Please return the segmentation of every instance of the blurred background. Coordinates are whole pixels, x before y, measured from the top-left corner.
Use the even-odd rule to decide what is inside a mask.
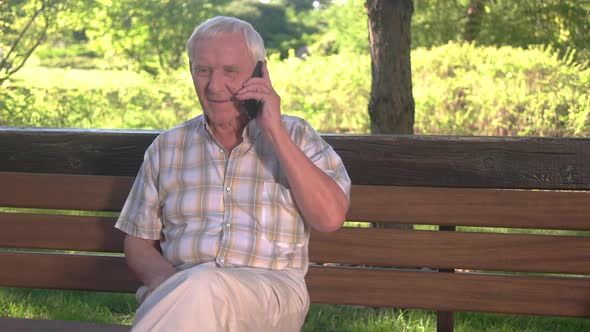
[[[271,79],[283,102],[282,112],[306,118],[321,133],[365,134],[370,132],[368,107],[371,85],[371,64],[365,0],[245,0],[241,1],[167,0],[0,0],[0,126],[154,129],[166,129],[201,113],[191,82],[184,48],[187,38],[198,23],[215,15],[235,16],[253,23],[266,41]],[[590,0],[414,0],[411,30],[411,61],[413,94],[415,101],[414,134],[590,137]]]

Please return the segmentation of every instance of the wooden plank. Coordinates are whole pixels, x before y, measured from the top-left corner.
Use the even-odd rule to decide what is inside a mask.
[[[43,209],[84,210],[93,211],[120,211],[133,183],[133,177],[75,175],[51,174],[43,174],[0,172],[0,182],[4,186],[0,190],[0,207],[38,208]]]
[[[590,230],[590,192],[562,191],[503,190],[487,189],[395,187],[372,186],[357,185],[352,187],[351,198],[351,206],[346,220],[406,224],[485,226],[495,227],[576,230]]]
[[[134,292],[141,285],[126,265],[125,258],[121,256],[107,256],[47,253],[12,252],[0,251],[0,266],[11,267],[0,269],[0,287],[38,288],[95,291],[116,292]]]
[[[440,273],[436,272],[388,270],[374,271],[357,268],[329,267],[311,267],[306,278],[312,302],[319,303],[361,305],[380,307],[413,308],[418,309],[448,311],[470,311],[578,317],[590,318],[590,278],[533,277],[501,275],[489,275],[465,273]]]
[[[17,128],[4,127],[0,129],[0,160],[4,161],[0,165],[0,171],[19,172],[51,173],[102,175],[135,176],[143,159],[144,152],[160,131],[80,129]]]
[[[483,188],[590,189],[590,139],[511,137],[477,137],[398,135],[357,136],[345,135],[322,135],[331,144],[344,160],[354,184]],[[139,168],[145,150],[159,132],[107,130],[16,128],[0,128],[0,171],[134,176]]]
[[[425,231],[413,231],[390,229],[360,228],[344,228],[334,233],[312,232],[309,247],[310,261],[320,263],[334,263],[358,265],[445,269],[464,269],[575,274],[590,274],[590,265],[580,263],[590,261],[590,237],[472,233]]]
[[[78,332],[82,331],[87,332],[126,332],[130,331],[130,326],[114,324],[72,321],[54,320],[29,319],[0,317],[0,330],[14,332],[29,332],[33,331],[54,332]]]
[[[590,274],[590,265],[578,263],[590,260],[590,237],[531,235],[437,232],[363,228],[344,228],[334,233],[313,232],[310,241],[310,261],[346,264],[362,264],[380,266],[447,268],[476,269],[533,272]],[[122,247],[124,234],[114,228],[115,218],[22,214],[0,214],[0,226],[4,230],[0,235],[0,247],[89,251],[122,252]],[[347,248],[346,253],[341,252],[343,247]],[[365,245],[372,242],[372,246]]]
[[[390,135],[366,136],[343,136],[325,136],[342,158],[354,184],[480,188],[525,188],[548,189],[590,189],[590,139],[541,138],[525,137],[473,137],[451,136]]]
[[[590,197],[590,192],[558,191],[503,190],[483,189],[395,187],[354,185],[352,189],[350,210],[347,216],[347,220],[389,223],[482,226],[518,228],[532,228],[574,230],[590,230],[590,204],[586,204]],[[0,190],[0,206],[11,207],[107,211],[119,211],[122,207],[133,182],[133,177],[13,173],[0,173],[0,183],[5,184]]]
[[[62,250],[87,251],[123,252],[123,245],[124,233],[113,228],[117,218],[112,217],[47,215],[16,213],[0,213],[0,247],[11,248],[49,249]]]
[[[312,267],[306,277],[313,303],[328,303],[450,311],[473,311],[582,317],[590,317],[590,278],[534,277],[490,275],[387,270],[372,270],[356,268]],[[125,265],[124,258],[42,253],[0,252],[0,264],[11,269],[0,269],[0,286],[7,287],[47,288],[100,291],[133,292],[140,285]]]

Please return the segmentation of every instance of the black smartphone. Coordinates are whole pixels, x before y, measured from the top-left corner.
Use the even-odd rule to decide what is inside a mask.
[[[254,119],[256,116],[260,107],[260,103],[257,100],[253,99],[249,99],[242,102],[242,103],[246,110],[246,113],[250,119]],[[251,76],[252,77],[262,77],[262,61],[258,61],[255,67]]]

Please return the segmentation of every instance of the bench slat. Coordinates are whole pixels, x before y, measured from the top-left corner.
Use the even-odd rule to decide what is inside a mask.
[[[354,184],[486,188],[590,189],[590,139],[567,138],[510,137],[425,136],[420,135],[322,135],[342,158]],[[39,173],[61,173],[135,176],[147,147],[161,131],[80,129],[12,128],[0,128],[0,171],[21,171]]]
[[[497,227],[578,230],[590,230],[590,192],[509,190],[450,188],[394,187],[357,185],[352,187],[350,210],[346,220],[409,224],[482,226]]]
[[[574,230],[590,230],[590,203],[590,192],[554,191],[527,191],[480,189],[445,188],[393,187],[356,185],[352,187],[350,211],[347,216],[347,220],[407,224],[483,226],[496,227],[532,228]],[[133,177],[8,173],[0,173],[0,182],[3,186],[0,190],[0,207],[38,208],[76,210],[107,211],[120,211],[133,182]],[[60,189],[56,192],[57,185]]]
[[[552,315],[578,317],[590,317],[590,278],[559,278],[489,275],[466,273],[443,273],[419,271],[375,270],[352,268],[318,267],[312,266],[306,279],[313,303],[331,303],[409,308],[434,309],[449,311],[477,311],[522,314]],[[29,287],[103,291],[133,292],[139,285],[125,265],[122,257],[105,257],[53,254],[14,253],[0,252],[0,265],[12,267],[0,270],[0,279],[3,287]],[[17,275],[13,271],[23,271]]]
[[[10,252],[0,251],[0,266],[7,267],[0,269],[0,287],[42,288],[51,289],[79,290],[117,292],[134,292],[141,285],[127,266],[123,256],[106,256],[48,253]]]
[[[381,307],[417,308],[429,310],[454,311],[477,311],[516,314],[549,315],[590,318],[590,278],[550,278],[497,275],[489,275],[466,273],[447,273],[387,270],[375,271],[337,267],[311,267],[306,278],[312,302],[319,303],[361,305]]]
[[[310,244],[310,260],[314,262],[325,262],[345,264],[361,264],[379,266],[479,269],[509,271],[590,274],[590,265],[579,262],[590,261],[590,237],[449,232],[421,231],[410,231],[390,229],[356,228],[344,228],[335,233],[312,232]],[[89,251],[122,252],[124,234],[114,228],[115,218],[6,213],[0,215],[0,247]],[[347,248],[347,255],[342,254],[342,247]],[[370,242],[374,246],[366,246]],[[448,247],[447,243],[455,243]]]
[[[123,252],[123,245],[124,233],[113,228],[117,218],[112,217],[82,216],[47,215],[19,213],[0,213],[0,247],[11,248],[20,248],[89,251]]]
[[[93,211],[119,211],[123,204],[128,194],[134,179],[133,177],[76,175],[50,174],[0,173],[0,182],[2,186],[0,193],[0,207],[36,208],[41,209],[84,210]]]
[[[448,311],[476,311],[580,317],[590,317],[590,278],[559,278],[489,275],[466,273],[441,273],[425,271],[371,270],[356,268],[328,267],[317,267],[311,266],[307,279],[312,302],[409,308],[434,309]],[[0,270],[0,279],[3,287],[27,287],[103,291],[134,292],[139,284],[125,265],[122,257],[106,257],[71,255],[47,253],[14,253],[0,252],[0,265],[12,267]],[[23,271],[17,275],[9,275],[12,270]]]
[[[513,234],[419,231],[366,228],[344,228],[335,233],[312,232],[309,248],[311,262],[382,266],[444,268],[528,272],[580,274],[590,275],[590,264],[581,264],[590,261],[590,237]]]

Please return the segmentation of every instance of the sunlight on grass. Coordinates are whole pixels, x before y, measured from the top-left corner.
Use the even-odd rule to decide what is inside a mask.
[[[63,88],[68,89],[74,87],[80,89],[88,89],[105,87],[118,87],[122,88],[127,87],[144,86],[151,80],[150,78],[132,71],[116,71],[79,69],[36,67],[24,67],[11,78],[15,83],[26,82],[27,86],[39,88]]]
[[[99,293],[69,291],[5,288],[0,288],[0,316],[9,317],[17,317],[62,320],[72,320],[121,324],[131,324],[137,305],[133,294]]]
[[[436,318],[434,314],[428,311],[414,310],[405,310],[362,307],[335,305],[322,305],[316,304],[311,306],[306,322],[302,330],[303,332],[338,331],[345,331],[349,332],[366,331],[384,332],[389,331],[405,331],[409,332],[418,331],[434,331]]]

